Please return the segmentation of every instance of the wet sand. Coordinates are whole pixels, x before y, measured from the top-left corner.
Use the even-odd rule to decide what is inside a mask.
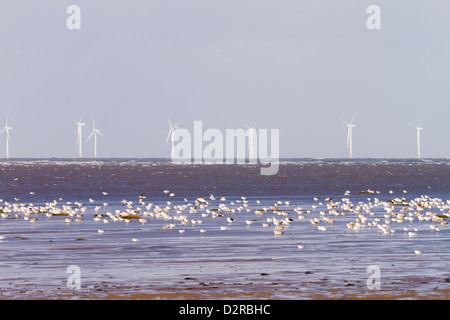
[[[140,271],[131,267],[127,270],[129,274],[128,281],[124,281],[124,277],[110,272],[103,274],[97,274],[96,278],[84,279],[80,289],[68,289],[65,281],[53,284],[48,281],[41,281],[27,277],[20,279],[15,278],[5,285],[5,280],[0,291],[0,299],[31,300],[153,300],[248,300],[353,300],[367,299],[384,300],[406,299],[421,300],[446,300],[450,298],[450,279],[435,277],[388,275],[382,278],[380,290],[371,290],[367,288],[366,280],[361,273],[359,278],[350,274],[344,278],[329,277],[328,272],[314,269],[303,271],[285,271],[245,273],[239,270],[251,268],[256,269],[255,264],[264,263],[264,269],[271,269],[270,264],[281,264],[280,260],[258,261],[239,261],[233,274],[201,273],[203,272],[181,273],[173,277],[161,277],[155,276],[139,277]],[[186,262],[185,266],[192,267],[197,264],[208,270],[208,264],[216,264],[217,262],[198,261],[200,262]],[[45,268],[34,263],[30,269]],[[172,267],[173,262],[165,262],[168,268]],[[247,268],[241,267],[248,264]]]
[[[211,280],[206,283],[197,279],[187,277],[168,287],[160,286],[120,286],[106,282],[77,290],[70,290],[64,287],[35,289],[25,286],[20,289],[1,291],[0,299],[29,300],[54,300],[160,300],[259,300],[359,300],[363,299],[374,300],[402,300],[406,299],[421,300],[450,300],[450,289],[446,279],[399,279],[395,282],[403,289],[396,289],[394,285],[385,285],[379,290],[369,290],[358,283],[344,282],[340,285],[327,284],[326,281],[307,281],[302,289],[296,290],[289,284],[278,282],[254,281],[246,283],[237,282],[233,283],[227,283],[220,279]],[[434,285],[435,289],[428,291],[420,290],[420,284]]]

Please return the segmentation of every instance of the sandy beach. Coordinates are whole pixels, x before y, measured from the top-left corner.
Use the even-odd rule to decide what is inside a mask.
[[[365,284],[360,281],[344,281],[337,283],[304,275],[297,275],[303,280],[296,283],[286,280],[279,276],[267,274],[250,276],[240,281],[235,282],[222,278],[213,278],[207,275],[195,278],[188,275],[180,276],[172,284],[140,285],[132,286],[124,284],[120,285],[113,282],[103,281],[96,284],[84,286],[77,290],[70,290],[66,287],[37,287],[32,284],[7,288],[3,288],[0,292],[0,299],[29,300],[412,300],[448,300],[450,296],[450,279],[430,278],[418,277],[391,279],[389,283],[383,283],[380,290],[368,290]]]

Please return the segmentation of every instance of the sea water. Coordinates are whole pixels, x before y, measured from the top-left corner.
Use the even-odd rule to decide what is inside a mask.
[[[47,217],[41,213],[29,215],[39,220],[32,223],[21,214],[0,219],[0,234],[6,237],[0,244],[0,298],[52,298],[68,293],[91,294],[101,287],[102,293],[118,291],[122,293],[176,291],[192,281],[194,288],[215,284],[216,288],[241,293],[259,284],[266,290],[272,290],[271,297],[284,298],[299,298],[320,295],[327,297],[336,289],[347,288],[367,292],[368,266],[377,265],[381,271],[381,285],[384,290],[414,291],[425,296],[435,289],[448,289],[450,249],[448,245],[450,234],[447,225],[439,225],[439,233],[429,229],[431,223],[415,220],[389,224],[389,229],[396,232],[383,233],[375,226],[364,226],[358,230],[347,229],[347,223],[358,218],[354,212],[330,216],[334,223],[319,222],[327,230],[321,231],[310,223],[310,218],[322,219],[330,201],[341,204],[346,198],[356,205],[403,198],[407,202],[424,196],[445,201],[450,199],[450,161],[446,159],[282,159],[277,175],[261,176],[259,165],[174,164],[168,159],[14,159],[0,162],[0,205],[45,206],[54,201],[58,208],[68,204],[74,208],[87,207],[80,222],[65,223],[66,216]],[[105,218],[108,223],[93,220],[95,215],[126,211],[128,200],[141,217],[144,211],[152,212],[156,206],[168,209],[171,220],[148,216],[145,225],[134,219],[127,223]],[[73,265],[80,268],[81,287],[79,291],[68,290],[68,267]],[[174,206],[190,204],[191,209],[200,197],[210,204],[194,213],[186,209],[177,214]],[[293,219],[280,236],[274,234],[274,225],[266,219]],[[363,212],[369,219],[380,218],[386,213],[383,205],[373,208],[373,216]],[[172,218],[181,215],[197,222],[184,225]],[[236,209],[234,213],[216,211],[220,204]],[[422,212],[449,213],[431,206]],[[413,237],[402,229],[418,230]],[[144,204],[139,204],[140,195],[145,195]],[[171,229],[162,229],[170,223],[176,225]],[[254,213],[274,206],[263,214]],[[400,212],[402,206],[394,207],[394,212]],[[231,217],[235,220],[229,224],[226,217]],[[423,251],[419,256],[414,250]],[[152,209],[144,208],[151,203]],[[305,212],[299,214],[296,208]]]

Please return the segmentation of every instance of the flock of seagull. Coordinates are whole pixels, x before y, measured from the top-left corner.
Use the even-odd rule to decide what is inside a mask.
[[[82,223],[88,218],[100,223],[138,223],[142,225],[151,224],[152,219],[165,221],[160,226],[163,230],[177,229],[179,234],[185,233],[188,227],[201,226],[197,228],[190,228],[202,234],[208,231],[204,226],[204,219],[216,219],[216,223],[209,224],[213,229],[228,230],[239,220],[242,226],[244,221],[247,226],[256,225],[273,231],[274,236],[282,236],[294,222],[309,225],[321,232],[327,231],[338,220],[349,230],[356,231],[363,229],[372,229],[381,234],[392,234],[398,230],[403,231],[409,238],[419,234],[418,224],[414,223],[414,229],[408,222],[420,222],[428,224],[427,230],[438,233],[447,223],[446,219],[450,217],[450,201],[424,196],[408,201],[404,198],[394,198],[384,201],[375,197],[367,198],[367,202],[361,201],[354,203],[350,200],[350,191],[346,191],[343,197],[337,201],[331,198],[313,198],[312,204],[305,206],[291,206],[291,201],[279,201],[264,207],[258,199],[252,205],[247,197],[240,197],[230,202],[223,196],[217,198],[213,195],[199,197],[191,201],[185,198],[179,205],[167,200],[163,205],[146,202],[146,195],[140,195],[137,203],[125,199],[121,201],[122,209],[109,210],[109,204],[105,202],[97,206],[94,199],[89,199],[89,207],[80,202],[66,202],[62,204],[55,200],[42,206],[29,203],[11,203],[0,199],[0,214],[2,219],[21,219],[33,224],[38,223],[39,218],[52,219],[62,216],[67,225]],[[356,192],[358,193],[375,194],[381,192],[369,190]],[[163,193],[169,197],[175,197],[174,193],[164,189]],[[98,228],[97,232],[101,234],[106,233],[104,229]],[[296,242],[298,249],[303,249],[304,245]],[[5,240],[8,236],[0,235],[0,240]],[[421,250],[414,250],[414,254],[422,254]],[[132,242],[138,242],[140,238],[132,238]],[[60,202],[65,200],[60,198]]]

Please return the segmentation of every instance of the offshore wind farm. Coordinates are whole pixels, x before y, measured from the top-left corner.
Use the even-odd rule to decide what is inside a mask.
[[[82,131],[86,123],[82,122],[83,116],[77,121],[73,120],[77,128],[76,136],[77,136],[76,143],[78,154],[78,158],[83,158],[82,148],[92,137],[94,142],[94,147],[93,158],[97,158],[97,143],[98,135],[103,136],[99,129],[96,129],[94,116],[93,119],[93,128],[87,139],[83,143]],[[258,122],[257,120],[251,127],[247,123],[242,122],[247,129],[245,131],[245,136],[249,159],[253,159],[256,158],[258,145],[256,131],[255,127]],[[349,122],[348,122],[343,119],[340,120],[347,126],[346,146],[348,150],[348,158],[353,158],[353,130],[356,126],[354,123],[356,117],[356,113]],[[174,159],[175,135],[175,130],[179,127],[180,123],[173,124],[168,117],[169,129],[165,145],[166,147],[170,140],[171,144],[170,158]],[[5,126],[0,132],[5,134],[5,144],[6,150],[4,156],[6,159],[10,158],[10,145],[11,141],[10,130],[13,128],[8,125],[8,120],[7,118]],[[414,127],[416,130],[416,138],[417,158],[421,159],[421,133],[423,129],[422,125],[423,119],[417,126],[407,123],[410,126]],[[309,155],[305,154],[298,157],[299,158],[309,158]],[[32,156],[29,158],[36,158],[39,156]],[[154,156],[149,155],[149,159]]]

